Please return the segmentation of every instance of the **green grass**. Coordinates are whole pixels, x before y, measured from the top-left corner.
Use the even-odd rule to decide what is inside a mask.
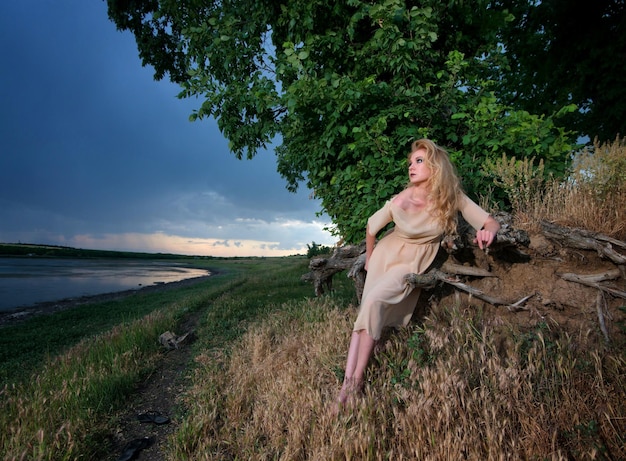
[[[314,294],[312,284],[301,280],[301,276],[308,271],[308,260],[304,258],[270,258],[262,260],[245,262],[245,281],[238,286],[236,292],[228,292],[216,300],[214,308],[208,311],[202,322],[204,340],[199,343],[200,348],[222,347],[224,343],[236,339],[244,333],[249,325],[258,319],[268,315],[284,303],[312,298]],[[346,304],[356,299],[352,282],[342,273],[335,276],[333,296],[340,298]]]

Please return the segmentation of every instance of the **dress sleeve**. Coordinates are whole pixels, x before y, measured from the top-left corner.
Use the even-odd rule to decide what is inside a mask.
[[[482,228],[490,214],[484,210],[478,205],[468,197],[464,194],[461,200],[461,205],[459,210],[462,214],[465,219],[474,229],[479,230]]]
[[[391,199],[385,203],[385,205],[372,215],[370,217],[368,220],[368,227],[370,235],[376,236],[381,229],[382,229],[393,220],[391,209]]]

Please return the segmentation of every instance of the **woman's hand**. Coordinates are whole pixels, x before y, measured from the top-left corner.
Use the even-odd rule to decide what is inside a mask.
[[[493,217],[489,216],[482,229],[481,229],[476,232],[476,236],[473,243],[477,243],[481,250],[485,249],[491,245],[494,241],[497,233],[500,228],[499,224]]]
[[[482,229],[476,232],[476,238],[474,239],[474,243],[477,243],[481,250],[486,248],[491,245],[495,238],[495,233]]]

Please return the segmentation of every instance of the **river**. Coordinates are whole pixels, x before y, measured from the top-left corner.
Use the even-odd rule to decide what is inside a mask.
[[[137,289],[151,285],[172,282],[209,275],[209,270],[188,267],[171,261],[157,260],[91,259],[45,258],[33,257],[31,258],[0,258],[0,311],[5,312],[43,302]]]

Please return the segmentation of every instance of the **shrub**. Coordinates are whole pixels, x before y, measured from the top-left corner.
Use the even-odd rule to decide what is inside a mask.
[[[536,166],[533,159],[520,161],[504,156],[497,161],[485,163],[485,171],[493,177],[495,185],[500,186],[506,191],[517,225],[530,230],[536,229],[542,220],[549,220],[573,227],[578,227],[597,232],[622,240],[626,239],[626,210],[623,205],[626,201],[626,141],[617,137],[614,142],[604,143],[594,142],[593,148],[587,148],[573,155],[571,172],[563,179],[557,179],[545,174],[542,160]]]
[[[308,251],[307,252],[307,258],[311,258],[315,256],[329,254],[333,253],[332,252],[332,248],[327,246],[325,246],[318,244],[313,241],[311,245],[307,244]]]

